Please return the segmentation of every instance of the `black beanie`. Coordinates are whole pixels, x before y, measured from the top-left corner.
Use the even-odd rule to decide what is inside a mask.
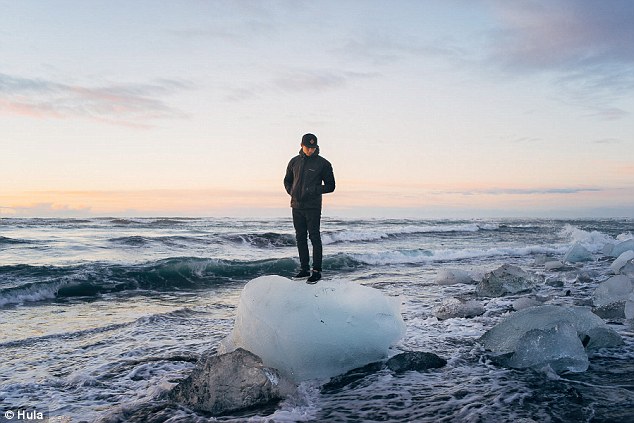
[[[302,139],[301,144],[310,148],[317,148],[318,146],[317,142],[317,138],[314,134],[308,133],[304,135],[303,135]]]

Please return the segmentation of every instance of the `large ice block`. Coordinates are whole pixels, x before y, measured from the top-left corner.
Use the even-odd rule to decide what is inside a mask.
[[[232,333],[221,343],[220,352],[226,352],[241,347],[261,357],[265,365],[276,369],[295,381],[331,377],[386,357],[390,346],[399,341],[405,335],[405,325],[400,313],[400,302],[398,298],[386,296],[379,290],[346,280],[322,280],[313,286],[300,281],[294,281],[278,276],[264,276],[251,281],[244,287],[239,301],[235,323]]]

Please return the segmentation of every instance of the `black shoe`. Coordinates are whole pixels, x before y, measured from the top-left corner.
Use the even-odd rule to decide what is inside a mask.
[[[309,284],[313,284],[317,283],[317,281],[321,279],[321,272],[319,271],[314,271],[314,269],[311,275],[307,280],[308,285]]]
[[[300,270],[300,272],[296,275],[293,277],[298,278],[303,278],[309,276],[310,276],[310,272],[307,270]]]

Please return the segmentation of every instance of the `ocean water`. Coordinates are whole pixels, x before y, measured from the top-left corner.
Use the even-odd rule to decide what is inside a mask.
[[[323,218],[324,278],[343,277],[401,298],[408,334],[392,351],[415,350],[434,352],[449,361],[446,367],[420,373],[410,372],[400,375],[380,371],[341,388],[322,391],[323,380],[302,383],[296,394],[274,406],[216,419],[169,403],[161,396],[188,374],[202,353],[213,351],[232,328],[241,288],[251,279],[266,274],[293,275],[298,265],[291,220],[285,219],[174,218],[0,219],[0,422],[7,410],[37,410],[56,418],[50,421],[202,422],[206,421],[435,422],[624,422],[634,421],[634,329],[631,322],[616,318],[608,322],[626,341],[622,347],[602,350],[591,357],[588,372],[557,375],[543,371],[506,369],[491,363],[477,338],[511,312],[514,299],[538,295],[548,304],[588,306],[596,285],[609,277],[609,260],[601,254],[604,245],[633,237],[633,219],[586,220],[392,220],[362,220]],[[475,280],[503,264],[513,264],[562,283],[560,287],[543,284],[536,293],[482,300],[487,310],[484,315],[470,319],[437,320],[434,310],[447,297],[473,298],[475,285],[439,286],[434,280],[441,269],[467,270]],[[593,253],[592,261],[557,271],[544,271],[543,256],[559,259],[577,241]]]

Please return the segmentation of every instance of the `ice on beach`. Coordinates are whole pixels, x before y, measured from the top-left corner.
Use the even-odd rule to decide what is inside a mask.
[[[543,283],[543,277],[539,275],[525,271],[517,266],[506,264],[486,274],[476,287],[476,295],[483,297],[499,297],[511,294],[515,294],[532,290],[538,285]]]
[[[474,283],[473,279],[469,273],[463,270],[457,269],[441,269],[438,273],[436,277],[436,283],[440,285],[467,284]]]
[[[580,307],[567,307],[551,305],[543,305],[522,310],[514,313],[480,337],[480,341],[486,349],[502,358],[503,363],[517,366],[532,363],[530,356],[538,353],[551,359],[537,363],[541,365],[550,364],[554,371],[558,368],[563,370],[578,371],[583,366],[579,359],[577,342],[581,342],[586,350],[590,350],[621,345],[623,341],[619,334],[608,327],[606,323],[599,317],[586,308]],[[569,336],[570,331],[563,326],[569,326],[575,331],[576,336],[574,340]]]
[[[555,261],[549,261],[544,264],[545,271],[546,270],[553,270],[562,268],[564,265],[561,261],[557,260],[553,260]]]
[[[241,294],[233,331],[222,343],[219,352],[226,352],[241,347],[261,357],[265,365],[276,369],[295,381],[331,377],[386,357],[390,346],[399,341],[405,334],[405,325],[400,313],[400,302],[398,298],[385,296],[381,291],[346,280],[322,280],[312,285],[278,276],[263,276],[255,279],[246,284]]]
[[[629,277],[634,280],[634,260],[632,260],[628,262],[620,269],[620,273]]]
[[[618,257],[610,266],[611,271],[617,275],[621,270],[630,260],[634,259],[634,251],[628,250],[618,256]]]
[[[624,308],[624,312],[626,319],[630,320],[634,319],[634,293],[628,297],[628,299],[625,304]]]
[[[445,320],[451,318],[469,318],[482,315],[487,311],[482,304],[474,300],[463,301],[456,298],[450,298],[443,300],[442,304],[436,309],[435,314],[439,320]]]
[[[564,262],[575,263],[579,262],[588,261],[592,259],[591,253],[583,246],[579,243],[576,243],[568,250],[563,259]]]
[[[634,251],[634,239],[628,239],[617,244],[612,248],[610,252],[610,256],[614,257],[618,257],[626,251],[630,250]]]
[[[543,305],[544,301],[545,300],[540,300],[536,298],[526,297],[520,297],[512,303],[513,309],[516,310],[522,310],[527,308],[536,306]]]
[[[564,371],[577,372],[585,372],[590,364],[583,345],[574,326],[564,322],[547,329],[533,329],[526,332],[519,340],[519,346],[506,364],[510,367],[517,368],[541,368],[549,365],[557,374]]]
[[[592,298],[593,304],[597,307],[605,307],[611,304],[628,301],[627,300],[634,290],[634,286],[631,279],[624,275],[618,275],[610,278],[599,285],[595,291]]]

